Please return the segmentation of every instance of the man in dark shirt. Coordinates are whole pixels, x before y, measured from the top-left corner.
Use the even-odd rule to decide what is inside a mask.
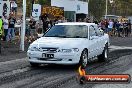
[[[106,18],[104,22],[105,28],[105,32],[108,33],[108,26],[109,24],[107,19]]]
[[[116,30],[118,34],[117,33],[118,37],[121,37],[121,33],[120,35],[121,32],[120,29],[120,25],[121,25],[118,20],[115,25]]]
[[[14,40],[15,38],[15,29],[14,31],[15,27],[16,19],[14,16],[14,14],[11,14],[8,20],[9,20],[9,24],[8,33],[8,40]]]
[[[48,16],[45,14],[46,15],[42,15],[41,19],[43,23],[43,33],[45,33],[46,32],[48,28],[48,24],[47,20]]]

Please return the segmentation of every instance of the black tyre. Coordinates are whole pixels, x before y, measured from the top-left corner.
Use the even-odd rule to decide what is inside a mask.
[[[37,67],[41,64],[35,63],[29,62],[31,63],[29,64],[33,67]]]
[[[79,65],[83,68],[85,68],[87,66],[88,58],[88,52],[85,48],[85,51],[84,49],[81,55]]]
[[[79,83],[81,84],[85,84],[86,83],[86,79],[83,75],[82,77],[80,77]]]
[[[108,44],[105,45],[105,46],[102,54],[98,56],[98,60],[99,62],[103,62],[107,60],[108,58],[108,51],[109,53],[108,48]]]

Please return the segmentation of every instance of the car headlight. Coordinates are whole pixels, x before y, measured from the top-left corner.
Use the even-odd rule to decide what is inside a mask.
[[[76,48],[71,49],[75,52],[79,52],[79,50],[80,49]]]
[[[73,48],[71,49],[59,49],[58,52],[66,53],[77,52],[80,50],[77,48]]]
[[[41,51],[36,47],[29,47],[28,50],[33,51]]]
[[[73,51],[70,49],[62,49],[61,52],[65,53],[69,53]]]

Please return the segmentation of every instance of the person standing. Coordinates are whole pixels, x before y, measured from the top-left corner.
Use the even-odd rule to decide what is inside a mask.
[[[8,33],[8,20],[7,16],[4,16],[3,22],[4,34],[3,40],[6,41],[7,41],[8,35],[7,37]]]
[[[121,19],[122,20],[118,23],[120,23],[120,28],[119,26],[120,30],[120,34],[122,38],[124,33],[123,20]]]
[[[3,27],[3,23],[1,15],[0,18],[0,55],[1,53],[1,40],[3,32],[2,25]]]
[[[129,22],[125,21],[124,26],[124,37],[128,37],[128,23]]]
[[[13,40],[15,39],[15,29],[14,31],[15,27],[16,19],[15,20],[14,14],[11,14],[9,18],[9,22],[8,33],[8,40],[12,41]]]
[[[3,32],[3,28],[2,30],[3,25],[3,21],[1,15],[0,18],[0,37],[1,35],[0,40],[1,40]]]
[[[37,32],[38,34],[42,34],[42,30],[43,26],[42,28],[43,23],[41,19],[41,17],[39,17],[39,19],[36,23]]]
[[[15,15],[16,17],[17,13],[17,5],[16,1],[12,1],[11,4],[11,11],[16,14]]]
[[[105,33],[108,33],[109,32],[108,27],[109,24],[107,19],[105,19],[104,24],[105,25],[104,30],[105,28]]]
[[[111,35],[112,35],[112,31],[114,23],[111,19],[109,22],[108,29],[108,34]]]
[[[43,23],[43,33],[45,33],[47,31],[48,27],[48,20],[47,22],[48,16],[46,14],[44,16],[43,14],[41,19]]]
[[[131,22],[132,21],[128,20],[128,36],[132,35],[131,34]]]
[[[120,25],[121,25],[118,20],[115,25],[115,27],[117,34],[118,37],[121,37],[121,33],[120,35],[121,32],[120,29]]]
[[[37,35],[36,26],[36,22],[33,18],[32,15],[29,22],[30,28],[30,38],[29,42],[34,41],[35,40],[37,36],[35,35]]]

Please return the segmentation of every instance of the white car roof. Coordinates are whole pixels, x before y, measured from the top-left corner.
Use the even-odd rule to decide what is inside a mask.
[[[81,22],[67,22],[63,23],[59,23],[54,25],[86,25],[88,26],[93,25],[97,25],[95,23],[91,23]]]

